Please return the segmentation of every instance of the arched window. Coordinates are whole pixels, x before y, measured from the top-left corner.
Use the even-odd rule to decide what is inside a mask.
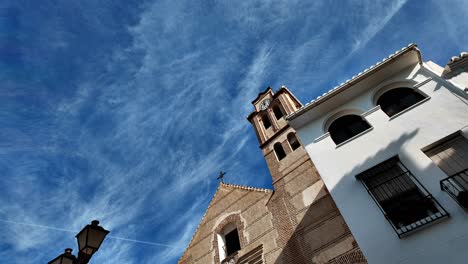
[[[229,257],[241,249],[241,246],[239,234],[237,227],[234,223],[228,223],[218,234],[218,241],[220,262]]]
[[[274,150],[278,159],[278,160],[282,160],[285,156],[286,158],[286,154],[281,144],[281,143],[278,142],[274,144]]]
[[[278,120],[284,116],[283,111],[284,110],[282,110],[280,105],[275,105],[274,107],[273,105],[273,109],[272,107],[275,116],[277,120]]]
[[[241,249],[238,231],[239,230],[235,229],[225,234],[224,239],[225,237],[225,245],[226,255],[229,256],[234,253]]]
[[[355,115],[345,115],[335,120],[330,126],[328,130],[333,141],[337,144],[339,144],[370,128],[370,126],[361,116]]]
[[[287,135],[287,138],[292,150],[294,150],[300,147],[301,144],[299,142],[294,133],[293,134],[292,132]]]
[[[411,88],[398,88],[387,91],[379,97],[377,101],[377,105],[380,105],[382,110],[390,117],[419,102],[425,98],[425,97]]]
[[[271,127],[271,123],[269,118],[267,114],[264,114],[261,119],[262,119],[262,122],[266,130],[267,129],[270,127]]]

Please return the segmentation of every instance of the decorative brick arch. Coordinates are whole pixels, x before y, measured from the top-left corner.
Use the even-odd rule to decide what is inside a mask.
[[[245,228],[244,224],[241,219],[240,214],[236,213],[238,214],[232,214],[228,216],[220,222],[213,232],[214,236],[213,240],[212,245],[215,251],[215,262],[213,263],[220,263],[218,247],[218,236],[217,236],[223,229],[225,227],[230,224],[234,224],[236,227],[238,231],[241,249],[245,247],[247,244],[247,240],[245,236],[245,233],[244,228]]]

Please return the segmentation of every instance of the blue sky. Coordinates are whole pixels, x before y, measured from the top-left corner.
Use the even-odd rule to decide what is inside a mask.
[[[270,188],[271,179],[253,131],[245,117],[253,109],[249,102],[268,86],[275,88],[285,85],[304,103],[312,99],[413,41],[418,44],[425,60],[432,60],[444,66],[449,58],[468,48],[468,3],[464,1],[327,1],[262,0],[236,1],[130,1],[125,0],[41,1],[5,0],[0,5],[0,263],[45,263],[69,247],[76,247],[74,234],[93,219],[99,219],[111,234],[93,260],[94,263],[175,263],[187,245],[217,187],[216,175],[221,170],[227,171],[226,182]],[[120,238],[149,242],[143,243],[124,240]]]

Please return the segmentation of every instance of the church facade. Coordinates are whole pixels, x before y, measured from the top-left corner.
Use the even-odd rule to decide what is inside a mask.
[[[221,183],[207,209],[188,247],[179,261],[180,264],[198,263],[202,264],[217,263],[271,264],[306,263],[367,263],[360,249],[303,146],[298,139],[294,129],[286,122],[286,117],[302,107],[300,101],[284,86],[275,92],[270,88],[259,94],[252,103],[254,110],[247,118],[254,128],[263,154],[272,177],[274,190],[262,189]]]
[[[423,62],[421,53],[415,44],[411,44],[304,106],[285,86],[275,92],[269,87],[252,101],[254,110],[247,118],[255,130],[259,144],[272,177],[273,190],[221,183],[207,209],[189,245],[180,259],[179,264],[237,263],[242,264],[291,264],[326,263],[330,264],[375,263],[465,263],[468,256],[466,249],[468,237],[468,53],[463,53],[451,59],[444,69],[431,61]]]

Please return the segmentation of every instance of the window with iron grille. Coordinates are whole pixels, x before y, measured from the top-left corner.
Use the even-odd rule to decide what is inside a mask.
[[[440,183],[441,189],[449,194],[467,213],[468,211],[468,169],[462,171],[443,179]]]
[[[443,139],[434,146],[429,149],[425,150],[426,155],[431,158],[436,165],[443,171],[445,172],[448,177],[440,181],[441,189],[447,193],[468,213],[468,139],[466,138],[458,132]]]
[[[394,157],[358,175],[357,178],[361,180],[368,192],[377,204],[398,235],[400,237],[412,231],[437,220],[448,216],[449,215],[445,210],[419,182],[405,166],[400,161],[398,157]]]

